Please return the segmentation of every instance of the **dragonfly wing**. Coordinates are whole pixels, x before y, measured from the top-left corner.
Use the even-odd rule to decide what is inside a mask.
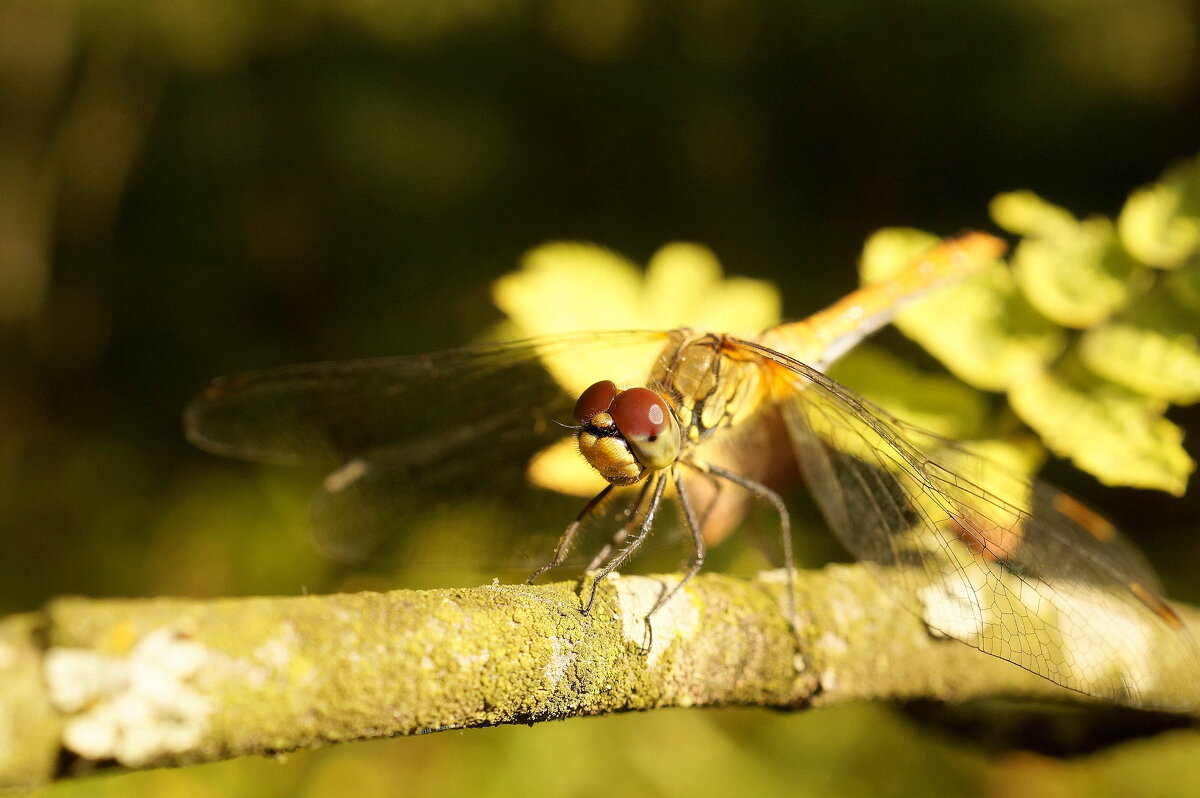
[[[905,602],[938,634],[958,639],[1074,690],[1128,705],[1170,708],[1191,707],[1200,699],[1200,656],[1182,621],[1158,594],[1157,580],[1141,555],[1107,521],[1056,489],[1012,475],[994,463],[944,439],[904,424],[819,372],[772,350],[757,348],[777,377],[791,383],[782,408],[802,470],[826,519],[846,547],[859,559],[897,568]]]
[[[339,558],[354,561],[372,558],[380,545],[392,539],[417,508],[452,502],[465,494],[498,495],[523,483],[524,469],[536,452],[568,435],[576,396],[593,381],[608,378],[634,385],[644,382],[672,334],[664,332],[596,332],[477,346],[420,356],[309,364],[246,373],[218,379],[184,411],[187,437],[203,449],[226,456],[275,464],[326,464],[333,467],[313,501],[314,527],[321,548]]]
[[[471,347],[428,355],[305,364],[243,373],[216,379],[184,411],[187,438],[203,449],[226,456],[267,463],[295,464],[349,459],[359,454],[403,442],[415,457],[427,457],[445,443],[474,438],[493,438],[508,427],[543,429],[555,420],[570,421],[569,411],[586,377],[574,377],[595,362],[596,380],[614,373],[605,364],[621,364],[617,374],[633,369],[632,379],[643,380],[669,334],[660,332],[596,332]]]

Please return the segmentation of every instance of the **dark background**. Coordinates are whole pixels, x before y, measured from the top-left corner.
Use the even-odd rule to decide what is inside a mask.
[[[774,280],[783,290],[787,315],[803,316],[854,287],[854,262],[865,236],[882,225],[912,225],[944,234],[988,226],[987,201],[999,191],[1028,187],[1080,214],[1116,214],[1128,192],[1197,149],[1200,133],[1197,7],[1181,0],[775,4],[748,0],[411,3],[153,0],[117,4],[5,0],[0,9],[0,611],[25,611],[62,592],[102,596],[291,594],[328,583],[326,568],[305,544],[304,480],[219,461],[189,448],[180,436],[179,409],[212,375],[287,362],[421,352],[471,341],[497,320],[487,287],[530,247],[552,239],[589,239],[642,261],[667,240],[694,240],[714,248],[729,272]],[[881,786],[921,783],[928,768],[948,792],[1061,780],[1064,789],[1105,776],[1027,757],[988,762],[952,743],[909,744],[911,732],[881,708],[861,708],[800,719],[757,713],[675,713],[574,723],[346,748],[281,767],[254,762],[143,777],[140,789],[213,791],[217,794],[316,794],[351,777],[432,790],[467,789],[455,761],[497,774],[470,787],[487,793],[545,788],[581,795],[610,791],[609,779],[650,794],[712,788],[698,762],[723,762],[721,777],[771,790],[880,794]],[[1150,519],[1142,543],[1185,567],[1196,563],[1194,502],[1104,490],[1062,467],[1052,475],[1126,522]],[[647,754],[669,736],[687,777]],[[1189,569],[1169,574],[1177,593],[1197,599]],[[120,792],[129,779],[80,788]]]

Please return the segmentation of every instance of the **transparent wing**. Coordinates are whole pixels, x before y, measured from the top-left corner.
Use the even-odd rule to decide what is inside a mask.
[[[461,348],[428,355],[305,364],[248,372],[216,379],[184,411],[185,430],[190,441],[215,454],[255,461],[284,464],[341,460],[403,441],[424,452],[421,441],[486,440],[508,427],[539,432],[569,408],[592,374],[627,375],[629,379],[643,380],[671,334],[663,332],[592,332]]]
[[[276,464],[327,464],[333,468],[313,502],[314,526],[321,549],[342,560],[359,561],[383,555],[381,547],[403,536],[399,529],[435,505],[447,507],[465,495],[487,496],[501,512],[510,492],[524,485],[523,472],[533,455],[569,433],[573,405],[579,393],[596,379],[608,378],[636,385],[644,381],[673,334],[665,332],[592,332],[462,348],[430,355],[301,365],[250,372],[217,379],[184,410],[187,438],[203,449],[225,456]],[[578,501],[564,498],[554,530],[556,535]]]
[[[895,567],[903,582],[903,599],[936,633],[961,640],[1073,690],[1129,705],[1170,708],[1192,707],[1200,698],[1200,659],[1190,633],[1158,593],[1157,579],[1140,554],[1106,521],[1074,499],[1044,484],[1028,482],[955,444],[901,422],[810,367],[758,344],[744,343],[763,357],[777,384],[786,386],[782,408],[802,470],[826,519],[847,548],[859,559]]]

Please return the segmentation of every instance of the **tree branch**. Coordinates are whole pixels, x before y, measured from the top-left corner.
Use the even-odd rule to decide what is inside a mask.
[[[591,616],[582,616],[575,583],[248,599],[53,600],[40,612],[0,620],[0,788],[31,789],[57,779],[109,767],[140,768],[187,764],[371,738],[671,706],[755,705],[796,709],[863,699],[920,698],[953,701],[982,696],[1015,695],[1084,700],[1079,696],[963,644],[932,637],[917,616],[897,606],[881,575],[861,566],[835,566],[797,576],[800,628],[793,634],[784,615],[785,583],[777,571],[749,581],[713,574],[699,576],[653,617],[651,638],[642,618],[672,577],[623,577],[605,580]],[[1190,628],[1200,629],[1200,612],[1184,608]]]

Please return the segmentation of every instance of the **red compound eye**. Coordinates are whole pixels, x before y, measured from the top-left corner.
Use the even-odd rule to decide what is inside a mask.
[[[627,440],[632,439],[653,441],[671,427],[670,411],[665,402],[657,393],[646,388],[637,387],[621,392],[612,402],[609,411],[618,429]]]
[[[585,390],[578,399],[574,409],[574,419],[581,425],[588,425],[594,416],[599,413],[607,412],[618,392],[616,385],[611,380],[604,380],[595,383]]]
[[[679,455],[682,443],[679,425],[671,409],[660,395],[650,389],[637,387],[619,393],[612,403],[608,411],[621,436],[642,465],[651,470],[664,469],[673,464]]]

